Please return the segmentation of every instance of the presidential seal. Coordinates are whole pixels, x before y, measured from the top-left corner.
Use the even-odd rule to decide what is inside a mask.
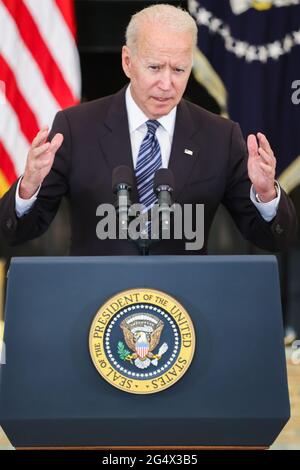
[[[91,326],[89,338],[89,347],[92,360],[97,370],[103,378],[116,388],[126,392],[138,394],[147,394],[159,392],[175,384],[187,371],[193,358],[195,347],[195,333],[191,319],[184,307],[175,299],[166,293],[157,290],[140,288],[142,289],[132,289],[120,292],[108,300],[98,311]]]

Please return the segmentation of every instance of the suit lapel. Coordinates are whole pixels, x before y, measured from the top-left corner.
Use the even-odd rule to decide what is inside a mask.
[[[192,137],[195,132],[195,127],[187,105],[183,99],[178,106],[176,115],[176,119],[173,139],[169,163],[169,168],[174,174],[175,183],[174,200],[178,197],[186,184],[191,174],[197,158],[197,147],[195,141],[193,141]],[[192,155],[185,153],[186,150],[191,151]]]
[[[125,87],[112,97],[112,102],[109,108],[105,122],[105,131],[101,136],[99,142],[104,154],[107,163],[112,172],[117,167],[121,165],[125,165],[131,168],[134,174],[132,152],[129,132],[129,128],[125,100]],[[137,187],[136,189],[135,181],[132,190],[132,201],[134,202],[138,201]]]
[[[112,172],[114,168],[121,165],[125,165],[129,167],[134,171],[128,121],[125,100],[125,87],[112,97],[112,102],[109,108],[105,122],[105,130],[100,137],[99,142],[104,154],[107,163]],[[186,184],[191,174],[197,159],[198,147],[192,137],[195,132],[195,126],[187,105],[183,99],[177,108],[175,128],[169,163],[169,167],[173,172],[175,180],[175,184],[174,199],[176,200]],[[132,190],[132,202],[138,202],[138,194],[135,181]],[[185,150],[193,151],[192,155],[185,153]]]

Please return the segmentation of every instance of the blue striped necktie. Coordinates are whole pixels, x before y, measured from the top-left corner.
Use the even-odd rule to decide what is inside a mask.
[[[162,165],[161,153],[159,143],[155,134],[157,129],[160,125],[158,121],[154,120],[148,120],[146,123],[148,131],[142,142],[137,159],[136,169],[135,169],[139,199],[139,202],[144,205],[145,209],[143,212],[147,211],[157,202],[157,198],[153,190],[153,182],[155,173]]]

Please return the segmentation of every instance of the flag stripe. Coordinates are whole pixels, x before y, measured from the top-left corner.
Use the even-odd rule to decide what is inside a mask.
[[[26,136],[27,140],[31,142],[38,131],[38,124],[34,114],[21,93],[18,87],[13,73],[3,57],[0,54],[0,77],[6,84],[6,98],[14,108],[19,117],[20,127],[25,136]]]
[[[1,169],[5,177],[7,184],[11,185],[17,178],[17,174],[16,173],[15,168],[11,160],[9,155],[6,150],[0,138],[0,145],[1,165]]]
[[[66,107],[73,103],[74,103],[75,98],[65,81],[61,71],[54,60],[47,47],[33,19],[22,0],[17,3],[10,0],[1,0],[15,21],[23,40],[39,67],[48,86],[60,107]]]
[[[61,12],[56,3],[51,0],[45,0],[38,2],[35,0],[23,0],[39,27],[40,32],[48,47],[52,55],[62,72],[67,83],[75,97],[79,99],[80,95],[81,84],[79,78],[79,58],[75,42],[70,29],[67,27]],[[69,0],[65,0],[67,4]]]
[[[0,24],[4,25],[0,30],[0,52],[4,57],[14,73],[18,86],[24,97],[30,105],[36,116],[39,126],[51,123],[55,115],[60,108],[47,86],[41,73],[40,70],[26,47],[13,19],[1,2],[0,5]]]
[[[73,3],[65,0],[55,0],[55,2],[61,13],[71,33],[74,38],[76,37],[76,29],[75,16],[74,7]]]
[[[23,134],[20,128],[20,123],[17,115],[7,99],[5,105],[1,105],[0,134],[0,138],[15,168],[17,175],[22,174],[25,168],[26,158],[27,153],[29,148],[29,143]],[[1,169],[2,167],[2,161],[1,163]]]

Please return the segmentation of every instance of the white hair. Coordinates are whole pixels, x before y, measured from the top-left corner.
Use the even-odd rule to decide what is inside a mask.
[[[166,27],[177,32],[190,32],[194,46],[196,46],[197,40],[197,27],[196,23],[189,13],[180,7],[176,7],[169,4],[155,4],[157,5],[152,5],[143,9],[132,16],[126,30],[126,45],[132,50],[136,50],[139,34],[145,24],[158,24],[164,27]]]

